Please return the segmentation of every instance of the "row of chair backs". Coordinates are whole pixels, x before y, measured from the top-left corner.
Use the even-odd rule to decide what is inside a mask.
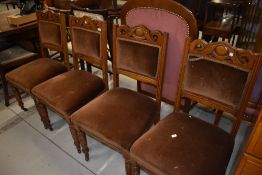
[[[186,8],[180,4],[174,1],[165,0],[161,1],[153,0],[145,0],[141,1],[137,0],[130,0],[122,7],[121,16],[121,22],[130,26],[134,26],[142,24],[149,28],[151,30],[160,30],[169,33],[168,45],[167,49],[166,64],[164,76],[163,95],[163,99],[168,102],[173,103],[176,96],[176,90],[178,83],[180,67],[182,61],[183,53],[183,49],[185,42],[186,37],[196,38],[197,34],[197,24],[195,19],[192,13]],[[142,84],[141,89],[138,87],[142,91],[147,93],[154,94],[155,90],[152,86]]]
[[[66,18],[64,14],[60,14],[54,13],[50,11],[45,12],[47,13],[37,12],[38,26],[40,42],[41,56],[43,57],[47,57],[49,56],[48,51],[48,49],[62,53],[64,63],[67,67],[69,70],[69,66],[68,51],[67,44],[66,23]]]
[[[165,57],[167,41],[167,33],[162,33],[158,31],[151,32],[146,28],[142,26],[138,26],[131,28],[124,26],[114,26],[113,41],[114,50],[113,67],[114,83],[114,87],[119,87],[119,78],[118,74],[122,74],[128,76],[137,80],[144,83],[152,85],[156,88],[156,99],[160,107],[161,99],[162,88],[163,78],[163,72],[165,64]]]
[[[130,29],[126,26],[120,27],[115,26],[115,35],[114,44],[115,60],[113,64],[115,77],[114,85],[118,87],[118,75],[120,73],[129,76],[147,84],[152,85],[157,88],[156,95],[160,105],[162,89],[160,85],[163,80],[163,75],[161,71],[164,69],[165,64],[165,54],[167,42],[167,33],[155,32],[150,32],[147,28],[140,26]],[[107,50],[106,46],[107,42],[107,26],[105,21],[95,20],[92,18],[87,16],[81,17],[70,16],[70,20],[69,18],[71,38],[74,69],[79,69],[80,60],[86,61],[91,64],[101,67],[103,71],[104,83],[108,86],[107,69]],[[48,11],[44,13],[40,12],[37,12],[41,47],[43,54],[46,54],[46,48],[64,53],[64,59],[68,61],[65,19],[65,15]],[[124,60],[123,57],[127,57]]]
[[[210,43],[209,44],[202,40],[195,40],[189,44],[182,64],[182,68],[180,76],[180,84],[178,93],[178,97],[176,101],[176,109],[180,109],[180,98],[185,97],[213,108],[233,114],[237,119],[231,133],[235,135],[246,108],[248,101],[248,99],[254,86],[260,65],[261,60],[259,56],[247,50],[233,48],[230,44],[222,42]]]

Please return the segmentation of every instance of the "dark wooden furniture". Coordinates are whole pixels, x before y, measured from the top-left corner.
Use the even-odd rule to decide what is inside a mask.
[[[48,116],[47,107],[59,114],[69,125],[70,131],[74,140],[75,145],[79,153],[81,150],[76,131],[71,121],[71,114],[86,104],[104,91],[108,89],[107,61],[106,40],[106,22],[94,20],[89,17],[85,17],[79,18],[71,16],[70,19],[70,27],[73,50],[72,50],[74,66],[74,70],[58,75],[34,87],[32,91],[34,95],[37,108],[45,127],[52,129]],[[79,63],[81,59],[89,63],[101,67],[103,74],[103,79],[97,76],[83,70],[79,70]]]
[[[58,9],[65,10],[70,10],[70,4],[76,1],[66,0],[44,0],[44,3],[49,7],[54,7]]]
[[[257,175],[262,174],[262,111],[260,111],[260,114],[257,121],[255,126],[250,136],[249,141],[243,154],[240,162],[236,171],[235,175]]]
[[[13,45],[3,50],[0,50],[0,74],[3,88],[4,94],[5,105],[7,106],[10,104],[9,101],[9,100],[15,96],[11,95],[10,94],[8,89],[8,84],[5,77],[6,73],[16,68],[33,60],[37,57],[38,57],[38,54],[33,52],[28,51],[22,48],[21,46],[17,45]]]
[[[205,7],[208,1],[211,1],[209,0],[178,0],[177,2],[181,3],[183,5],[189,9],[194,15],[197,21],[198,29],[198,30],[202,30],[203,24],[204,24],[205,12]]]
[[[48,79],[64,72],[69,68],[68,62],[67,43],[65,19],[65,14],[57,14],[47,11],[46,13],[42,12],[38,12],[37,14],[40,43],[40,47],[41,53],[42,58],[37,59],[14,70],[6,74],[6,78],[8,82],[12,85],[16,99],[22,109],[25,109],[21,98],[19,94],[18,89],[20,89],[32,95],[31,91],[33,87]],[[56,51],[62,52],[64,56],[63,60],[64,64],[60,63],[57,61],[48,58],[48,49]]]
[[[132,27],[141,24],[152,30],[157,30],[164,31],[169,33],[167,53],[166,63],[165,68],[163,89],[162,96],[164,101],[173,104],[176,96],[180,67],[182,61],[185,38],[188,36],[195,38],[197,37],[197,24],[196,20],[191,12],[186,8],[180,4],[174,1],[166,0],[142,0],[130,0],[122,7],[121,14],[121,22]],[[147,94],[153,95],[155,92],[155,88],[147,84],[142,84],[138,86],[139,90]]]
[[[2,0],[4,1],[0,1],[1,4],[5,4],[8,11],[9,10],[9,6],[10,4],[13,8],[13,9],[17,8],[14,6],[16,6],[17,0]]]
[[[202,31],[204,35],[208,35],[218,37],[222,37],[223,40],[228,39],[228,43],[235,32],[240,20],[240,11],[241,3],[243,3],[239,0],[212,0],[207,3],[205,14],[205,17]],[[234,36],[232,42],[233,44],[234,42]]]
[[[178,111],[181,109],[181,98],[185,97],[202,104],[238,115],[243,114],[250,93],[253,85],[258,68],[259,59],[249,51],[234,48],[225,42],[220,42],[207,44],[204,40],[195,40],[191,42],[188,41],[185,48],[185,52],[181,70],[179,87],[174,112],[163,119],[155,126],[138,139],[131,148],[130,152],[133,163],[133,175],[139,175],[139,166],[153,174],[199,174],[204,175],[215,174],[219,175],[225,173],[234,145],[234,137],[225,131],[215,126],[187,114]]]
[[[36,46],[37,36],[38,35],[34,33],[38,30],[35,22],[20,27],[16,27],[9,25],[6,19],[7,16],[12,15],[19,13],[19,9],[14,9],[16,10],[12,10],[4,11],[0,12],[0,68],[0,72],[4,93],[5,105],[8,106],[9,104],[9,100],[14,97],[9,93],[8,86],[5,76],[6,73],[22,65],[31,61],[37,57],[37,50]]]
[[[34,22],[17,27],[15,26],[9,25],[9,24],[6,19],[6,17],[12,15],[19,14],[20,10],[18,9],[11,9],[13,10],[4,11],[0,12],[0,39],[5,41],[8,42],[16,43],[23,46],[27,50],[34,52],[38,52],[38,37],[37,24],[38,23]]]
[[[261,12],[262,8],[262,0],[249,0],[245,3],[244,8],[244,12],[245,10],[240,28],[239,35],[237,42],[237,46],[243,48],[247,49],[252,50],[255,52],[262,52],[262,26],[261,28],[262,14]]]
[[[258,53],[262,53],[262,15],[261,11],[262,9],[262,0],[248,0],[245,4],[244,9],[245,13],[244,13],[242,21],[239,32],[239,36],[236,44],[238,48],[239,47],[251,50]],[[250,100],[249,98],[249,103],[248,107],[246,111],[246,114],[244,119],[253,122],[255,122],[258,116],[256,115],[258,111],[262,109],[262,67],[261,69],[254,88]]]
[[[133,142],[155,122],[159,121],[160,115],[160,110],[163,74],[167,41],[167,33],[162,33],[158,31],[151,31],[143,26],[138,26],[131,28],[127,26],[114,26],[113,63],[113,68],[114,88],[104,93],[77,111],[72,116],[72,121],[77,128],[79,139],[87,161],[89,158],[89,150],[87,144],[85,133],[91,136],[119,152],[124,156],[125,160],[126,174],[130,175],[130,167],[129,150]],[[119,88],[119,75],[121,74],[127,76],[133,79],[148,83],[156,87],[155,100],[137,92],[124,88]]]

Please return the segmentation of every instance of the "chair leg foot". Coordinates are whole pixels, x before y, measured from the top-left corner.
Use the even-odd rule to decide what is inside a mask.
[[[24,104],[22,100],[21,95],[18,89],[19,88],[17,88],[13,86],[12,85],[12,89],[16,99],[19,105],[22,110],[27,111],[27,110],[24,106]]]
[[[77,131],[78,139],[82,147],[82,151],[85,155],[85,160],[88,161],[89,159],[89,149],[87,143],[85,132],[81,131],[80,128],[77,128]]]
[[[53,129],[49,119],[47,110],[46,106],[42,103],[35,97],[33,97],[37,110],[40,116],[42,122],[43,122],[45,129],[50,129],[48,130],[53,131]]]
[[[140,175],[140,168],[137,163],[133,162],[132,161],[131,168],[131,174],[134,175]]]
[[[131,160],[129,158],[125,158],[125,167],[126,175],[131,175],[132,174],[131,170],[132,166]]]
[[[69,127],[72,137],[74,141],[74,145],[76,146],[78,153],[81,153],[81,148],[77,133],[77,131],[75,127],[72,123],[69,123]]]

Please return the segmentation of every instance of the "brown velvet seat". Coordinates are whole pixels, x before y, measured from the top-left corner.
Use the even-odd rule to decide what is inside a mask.
[[[68,116],[64,119],[68,119],[69,115],[77,109],[78,109],[88,102],[94,98],[106,88],[102,80],[98,77],[84,71],[76,70],[77,71],[72,71],[61,74],[44,82],[33,88],[33,94],[41,101],[43,101],[49,106],[63,116]]]
[[[165,174],[197,174],[201,175],[218,174],[225,174],[226,170],[234,145],[234,137],[239,126],[241,117],[244,114],[247,103],[258,72],[261,61],[257,55],[249,51],[234,48],[225,42],[210,43],[200,40],[195,40],[190,43],[188,38],[185,47],[184,58],[181,69],[177,97],[175,105],[175,111],[157,124],[136,141],[131,148],[130,152],[133,163],[132,170],[134,175],[139,175],[139,167],[143,168],[151,173],[160,175]],[[181,110],[181,98],[186,98],[219,110],[221,115],[223,110],[236,116],[236,121],[230,134],[214,125],[205,122],[187,114],[177,111]]]
[[[72,50],[74,66],[74,70],[56,76],[40,84],[33,88],[32,92],[35,97],[36,106],[45,127],[53,130],[48,117],[47,107],[59,114],[63,118],[65,119],[68,124],[78,152],[81,152],[79,142],[76,135],[76,131],[73,125],[72,126],[70,115],[93,99],[104,91],[108,89],[106,41],[106,21],[98,21],[86,16],[79,18],[72,16],[70,18],[70,24],[72,44]],[[79,64],[80,60],[86,61],[90,64],[95,64],[102,68],[103,79],[97,76],[83,70],[79,70]]]
[[[6,75],[6,77],[10,83],[16,87],[25,91],[31,94],[31,89],[42,82],[51,78],[57,75],[66,71],[66,67],[62,64],[56,61],[54,61],[48,58],[41,58],[36,60],[22,66],[12,71]]]
[[[162,120],[134,143],[131,149],[131,156],[140,166],[150,170],[151,173],[159,175],[183,174],[214,175],[220,175],[224,174],[233,149],[234,143],[234,138],[224,131],[194,117],[188,116],[187,114],[179,112],[174,112]]]
[[[37,59],[14,70],[8,73],[6,76],[7,81],[13,86],[14,94],[16,94],[16,98],[21,108],[24,109],[24,106],[21,98],[18,92],[18,89],[21,89],[32,95],[31,91],[33,87],[57,75],[67,71],[68,65],[68,55],[66,41],[67,36],[65,32],[66,28],[65,23],[65,15],[61,14],[56,14],[48,11],[46,12],[37,12],[38,27],[39,33],[41,54],[42,58]],[[64,64],[54,60],[48,59],[48,49],[56,51],[63,53],[63,58]]]
[[[72,116],[74,123],[85,131],[89,134],[95,137],[102,137],[104,142],[118,149],[126,154],[129,149],[134,141],[145,131],[151,126],[153,121],[152,119],[155,116],[159,115],[159,111],[157,103],[152,99],[142,94],[137,93],[131,90],[122,88],[115,88],[109,91],[108,91],[89,103],[79,110]]]
[[[167,34],[156,31],[150,31],[146,28],[142,26],[138,26],[131,28],[127,26],[114,26],[114,51],[113,66],[114,88],[106,92],[81,108],[71,115],[73,124],[78,128],[78,136],[87,161],[89,158],[89,152],[86,140],[85,133],[91,136],[119,152],[124,156],[126,163],[126,174],[130,175],[130,167],[129,150],[134,141],[148,129],[153,123],[158,121],[160,116],[160,106],[164,66],[167,38]],[[123,88],[119,88],[119,73],[139,81],[148,83],[156,87],[157,91],[156,96],[156,100],[134,91]]]

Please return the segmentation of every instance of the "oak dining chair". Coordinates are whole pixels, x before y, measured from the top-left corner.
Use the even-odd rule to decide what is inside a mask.
[[[91,136],[122,154],[125,159],[126,174],[130,175],[130,167],[129,150],[134,141],[148,129],[153,123],[158,121],[160,116],[160,110],[163,75],[167,42],[167,33],[163,33],[158,31],[151,31],[143,26],[130,27],[126,26],[120,26],[114,25],[113,36],[114,40],[113,49],[113,82],[114,88],[106,92],[72,114],[71,118],[78,131],[78,135],[82,148],[82,150],[85,154],[85,159],[89,161],[89,150],[88,148],[85,134]],[[136,80],[153,85],[157,90],[154,99],[130,89],[119,87],[119,83],[121,85],[121,81],[119,82],[119,75],[123,75]]]
[[[16,99],[22,109],[25,109],[20,95],[19,94],[19,89],[20,89],[31,95],[32,95],[31,91],[33,87],[61,73],[65,72],[69,69],[68,60],[68,54],[66,42],[67,37],[66,32],[65,15],[63,14],[54,13],[50,11],[44,12],[39,11],[37,14],[37,18],[39,34],[40,44],[40,50],[41,58],[37,59],[14,70],[6,74],[6,80],[12,85],[15,96],[16,94]],[[49,53],[48,49],[55,51],[61,52],[63,56],[63,63],[53,60],[49,58]]]
[[[260,56],[246,50],[234,48],[229,44],[225,42],[207,43],[202,40],[195,40],[191,42],[188,38],[185,49],[178,88],[178,93],[175,105],[175,111],[166,117],[137,140],[131,148],[132,174],[138,175],[140,167],[153,174],[198,174],[205,175],[214,174],[216,175],[225,174],[234,146],[234,138],[247,105],[248,100],[258,72],[261,60]],[[187,98],[207,106],[230,113],[236,117],[231,134],[216,126],[218,119],[213,125],[188,114],[181,112],[181,98]]]

